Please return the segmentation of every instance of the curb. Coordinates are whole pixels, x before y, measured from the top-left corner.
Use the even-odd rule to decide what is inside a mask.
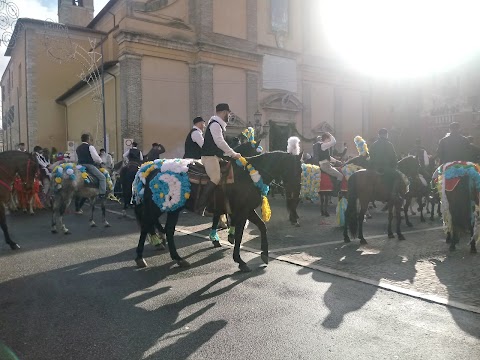
[[[420,292],[403,288],[382,280],[378,281],[373,280],[324,266],[316,265],[300,260],[294,260],[285,255],[280,255],[274,252],[269,252],[269,258],[294,265],[303,267],[340,277],[359,282],[404,295],[429,302],[479,314],[480,314],[480,307],[466,304],[457,301],[453,301],[436,295]],[[184,229],[177,225],[176,231],[186,235],[209,240],[208,236],[203,235]],[[241,249],[255,254],[260,255],[261,251],[241,245]],[[234,246],[227,241],[221,240],[220,243],[225,246],[232,248]],[[107,209],[106,211],[114,214],[123,215],[120,212]],[[130,215],[124,217],[131,219],[136,219]],[[373,236],[370,238],[385,236]]]

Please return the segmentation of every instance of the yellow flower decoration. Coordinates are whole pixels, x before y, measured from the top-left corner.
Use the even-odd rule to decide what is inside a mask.
[[[244,157],[240,157],[238,160],[242,163],[243,166],[247,166],[247,161]]]
[[[158,183],[157,185],[156,183],[154,186],[155,189],[158,189],[159,187]]]
[[[184,195],[185,199],[189,199],[190,197],[190,193],[185,193]]]
[[[271,209],[268,200],[266,196],[263,196],[262,199],[262,205],[261,209],[262,213],[262,220],[265,222],[269,222],[271,218]]]
[[[59,184],[62,182],[62,178],[58,177],[56,177],[55,180],[56,183]]]
[[[160,198],[164,198],[164,193],[161,193],[159,194]]]
[[[84,179],[88,178],[88,174],[85,172],[83,173],[82,174],[82,178]]]

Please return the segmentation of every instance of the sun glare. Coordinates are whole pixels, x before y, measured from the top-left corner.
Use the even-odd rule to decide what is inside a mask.
[[[480,11],[480,0],[325,0],[319,0],[322,28],[327,40],[336,53],[349,65],[360,71],[374,76],[394,78],[417,77],[424,76],[434,72],[442,72],[469,59],[480,51],[480,37],[478,33]]]

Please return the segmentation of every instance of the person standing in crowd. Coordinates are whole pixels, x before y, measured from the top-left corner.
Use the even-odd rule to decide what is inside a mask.
[[[26,152],[25,144],[23,142],[18,144],[18,148],[17,150],[22,152]]]
[[[198,201],[196,209],[196,213],[202,213],[207,204],[209,198],[221,180],[220,163],[220,158],[225,155],[237,160],[242,156],[232,149],[225,140],[224,135],[228,123],[231,116],[231,111],[228,104],[223,103],[216,105],[216,114],[210,120],[206,129],[202,151],[201,160],[210,179],[205,188]]]
[[[202,149],[204,142],[203,132],[205,128],[205,120],[201,117],[196,117],[193,121],[193,126],[186,138],[185,143],[185,149],[184,158],[189,159],[200,159],[201,157]]]
[[[151,149],[147,154],[144,160],[147,161],[153,161],[160,158],[158,157],[165,152],[165,149],[163,145],[160,144],[155,142],[155,143],[152,144],[152,148]]]
[[[76,152],[79,164],[85,166],[89,173],[96,177],[99,181],[99,198],[104,199],[106,195],[106,178],[104,174],[97,168],[95,164],[102,164],[102,160],[98,154],[94,146],[89,144],[90,138],[88,134],[82,134],[81,139],[82,143],[77,147]]]
[[[50,162],[48,158],[48,154],[47,156],[45,156],[41,147],[39,146],[35,146],[34,149],[34,154],[36,157],[40,170],[40,180],[42,184],[44,194],[48,194],[49,189],[50,187],[50,183],[51,173],[49,168]]]
[[[143,160],[143,155],[141,151],[137,148],[138,144],[135,142],[132,143],[132,148],[128,149],[123,155],[123,157],[126,161],[130,162],[134,162],[141,163]]]
[[[99,155],[105,165],[105,166],[110,172],[113,168],[113,161],[112,156],[105,151],[106,150],[102,148],[101,150],[100,148],[100,153]]]

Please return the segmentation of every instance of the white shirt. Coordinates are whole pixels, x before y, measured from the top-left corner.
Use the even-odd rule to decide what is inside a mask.
[[[106,153],[102,154],[104,155],[100,155],[100,157],[102,160],[102,162],[107,166],[105,167],[112,168],[113,166],[113,160],[110,154]]]
[[[126,160],[128,160],[128,157],[130,150],[129,148],[123,155],[123,158]],[[143,155],[141,151],[140,152],[139,156],[141,161],[143,161]],[[132,149],[137,149],[137,147],[132,147]]]
[[[213,116],[209,121],[209,128],[215,143],[218,148],[223,151],[226,156],[231,156],[238,155],[226,142],[223,136],[222,131],[226,131],[226,127],[227,125],[221,118],[217,116]],[[215,121],[218,123],[211,123]]]
[[[102,163],[102,160],[98,154],[94,146],[89,144],[85,142],[82,143],[90,145],[89,146],[89,148],[90,154],[94,162],[98,163]]]
[[[324,151],[336,145],[336,140],[333,135],[330,135],[330,141],[322,143],[321,145],[321,149]]]
[[[203,147],[204,140],[203,133],[201,129],[196,126],[193,126],[193,129],[197,130],[191,133],[191,137],[192,141],[199,145],[201,149],[202,145]]]

